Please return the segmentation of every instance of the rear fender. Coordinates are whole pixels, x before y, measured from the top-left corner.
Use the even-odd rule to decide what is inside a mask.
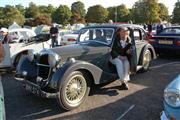
[[[151,53],[151,57],[152,59],[156,59],[156,54],[154,48],[153,49],[152,45],[148,44],[146,45],[145,45],[141,51],[141,52],[139,60],[138,65],[142,65],[143,63],[143,59],[144,53],[147,51],[145,50],[149,50]]]
[[[90,72],[92,74],[93,80],[92,82],[96,83],[94,84],[99,84],[100,82],[101,76],[103,71],[101,69],[94,65],[90,63],[82,61],[78,61],[78,60],[74,62],[67,61],[69,62],[66,63],[55,72],[52,77],[49,84],[49,87],[55,89],[59,89],[59,88],[63,83],[63,82],[71,72],[79,70],[86,70]]]

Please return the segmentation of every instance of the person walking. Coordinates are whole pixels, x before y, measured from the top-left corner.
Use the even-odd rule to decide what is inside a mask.
[[[120,28],[117,32],[116,36],[112,49],[111,53],[111,57],[110,62],[116,66],[116,68],[118,75],[120,81],[121,79],[122,84],[121,85],[122,89],[128,90],[129,88],[129,87],[127,83],[130,79],[130,64],[128,58],[131,53],[130,52],[130,48],[132,44],[131,43],[131,38],[129,36],[129,32],[128,28],[124,27],[122,28]]]

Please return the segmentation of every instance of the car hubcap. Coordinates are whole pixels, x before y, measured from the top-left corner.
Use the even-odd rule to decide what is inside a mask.
[[[146,52],[143,59],[143,66],[146,70],[149,66],[149,65],[151,58],[149,51],[146,51]]]
[[[72,77],[67,84],[65,92],[66,100],[71,104],[75,104],[81,101],[85,95],[87,87],[86,81],[83,76],[80,75],[76,75]]]

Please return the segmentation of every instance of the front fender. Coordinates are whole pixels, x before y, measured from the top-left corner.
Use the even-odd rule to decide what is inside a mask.
[[[154,59],[156,59],[156,54],[154,48],[153,49],[152,45],[148,44],[146,44],[141,51],[141,53],[139,59],[138,65],[142,65],[143,64],[143,60],[144,54],[146,50],[150,50],[151,54],[151,58]]]
[[[96,84],[100,83],[100,79],[103,71],[101,69],[94,65],[90,63],[84,61],[80,61],[78,60],[74,62],[67,61],[69,62],[66,63],[61,67],[53,74],[49,84],[49,87],[55,89],[59,89],[60,85],[64,83],[63,82],[71,72],[78,70],[85,70],[89,71],[92,75],[94,80],[93,82]]]
[[[37,76],[37,67],[33,62],[29,61],[29,59],[25,56],[21,57],[21,58],[17,67],[16,68],[16,73],[15,77],[17,78],[21,78],[30,79],[38,77]],[[28,74],[24,75],[24,73],[25,72]]]

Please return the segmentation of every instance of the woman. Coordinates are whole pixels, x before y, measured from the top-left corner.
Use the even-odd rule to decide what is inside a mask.
[[[117,31],[116,37],[112,48],[111,55],[112,57],[110,61],[116,66],[117,72],[119,77],[119,80],[123,81],[122,82],[121,87],[124,89],[128,90],[129,88],[127,82],[128,81],[130,80],[129,74],[130,66],[128,59],[128,58],[130,55],[131,40],[129,36],[129,32],[128,28],[124,27],[123,27],[118,30]]]

